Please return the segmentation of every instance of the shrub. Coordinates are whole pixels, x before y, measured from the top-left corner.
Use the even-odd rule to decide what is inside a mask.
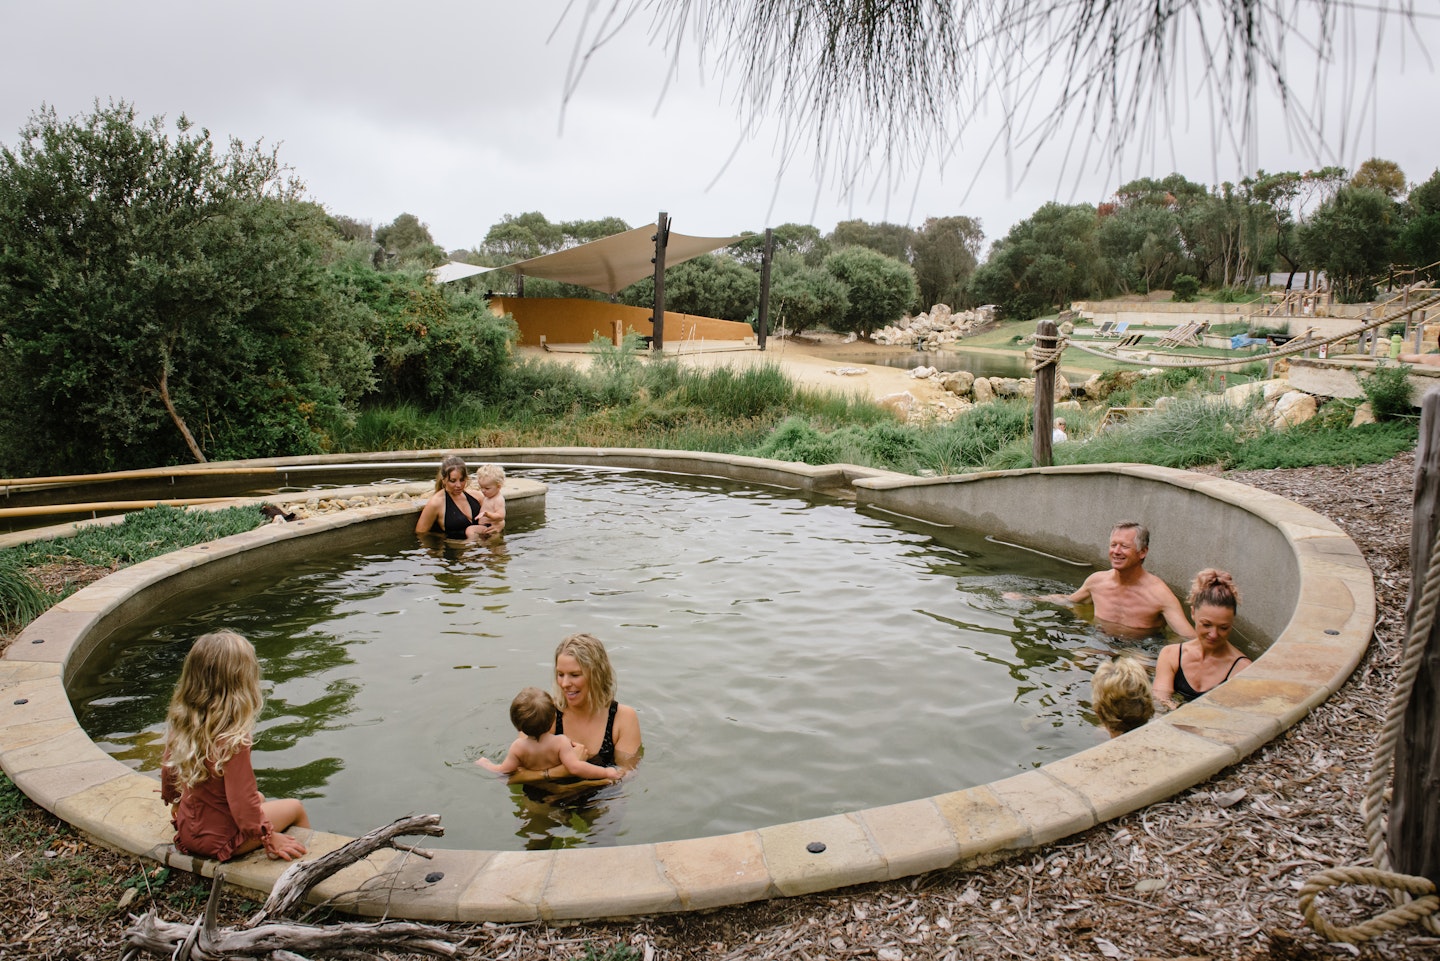
[[[1408,377],[1411,368],[1405,364],[1393,365],[1387,364],[1382,361],[1371,375],[1363,379],[1360,386],[1368,399],[1377,422],[1383,422],[1413,415],[1412,392]]]
[[[1198,279],[1190,274],[1181,274],[1176,277],[1172,283],[1172,299],[1178,302],[1191,302],[1195,300],[1198,294],[1200,286]]]

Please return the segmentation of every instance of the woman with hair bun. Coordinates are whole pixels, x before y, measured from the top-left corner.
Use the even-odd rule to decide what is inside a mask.
[[[1233,626],[1240,597],[1230,573],[1207,568],[1196,575],[1189,597],[1192,619],[1196,628],[1196,638],[1165,647],[1160,653],[1156,667],[1153,691],[1156,700],[1174,707],[1178,698],[1187,701],[1200,697],[1248,667],[1251,660],[1231,644],[1229,638]]]

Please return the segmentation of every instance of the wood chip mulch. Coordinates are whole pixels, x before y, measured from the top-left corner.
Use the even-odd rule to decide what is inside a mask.
[[[1415,925],[1360,946],[1328,944],[1304,925],[1297,906],[1297,890],[1312,873],[1328,867],[1368,863],[1358,809],[1373,747],[1391,695],[1410,578],[1409,546],[1414,456],[1406,454],[1380,465],[1245,472],[1225,477],[1286,496],[1334,520],[1360,546],[1375,575],[1379,617],[1372,649],[1347,684],[1303,721],[1252,756],[1195,789],[1014,860],[969,872],[940,872],[900,881],[708,912],[559,927],[534,924],[453,926],[473,957],[525,961],[555,958],[735,961],[966,959],[1203,959],[1440,958],[1440,941]],[[3,919],[18,910],[31,916],[63,914],[65,885],[25,882],[0,871],[0,957],[116,958],[124,911],[83,931],[39,927],[31,936]],[[1358,923],[1389,906],[1383,894],[1348,889],[1326,897],[1326,915],[1333,923]],[[136,860],[103,853],[114,862],[112,878],[136,874]]]

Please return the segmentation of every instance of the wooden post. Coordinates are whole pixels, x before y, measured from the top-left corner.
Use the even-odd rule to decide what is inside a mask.
[[[771,268],[773,256],[773,228],[766,227],[761,266],[761,282],[757,324],[757,342],[761,352],[766,349],[768,330],[768,321]]]
[[[654,277],[654,306],[652,316],[652,347],[657,352],[663,351],[664,343],[664,330],[665,296],[664,288],[665,254],[670,224],[666,211],[660,211],[657,220],[657,229],[652,238],[655,243],[655,256],[652,260],[655,266]]]
[[[1425,650],[1403,718],[1394,765],[1393,797],[1387,842],[1392,864],[1398,872],[1426,877],[1440,886],[1440,617],[1436,619],[1425,642]],[[1411,586],[1405,618],[1407,636],[1414,622],[1425,576],[1440,526],[1440,391],[1432,391],[1423,397],[1419,443],[1417,447],[1411,546]]]
[[[1034,467],[1047,467],[1052,465],[1052,436],[1054,415],[1053,410],[1057,365],[1050,363],[1035,369],[1035,376],[1032,457]],[[1035,339],[1036,354],[1045,354],[1054,349],[1058,341],[1058,328],[1054,320],[1042,319],[1037,324]]]

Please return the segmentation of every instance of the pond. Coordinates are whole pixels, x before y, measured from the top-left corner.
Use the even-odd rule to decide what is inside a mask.
[[[98,649],[69,688],[80,722],[97,744],[139,771],[158,772],[166,702],[191,639],[223,625],[251,638],[261,657],[268,702],[257,731],[255,765],[266,796],[303,796],[316,827],[355,836],[407,813],[440,813],[447,830],[441,846],[511,850],[657,841],[720,834],[917,798],[991,781],[1060,758],[1104,739],[1087,710],[1090,675],[1075,655],[1106,642],[1092,626],[1065,609],[1006,601],[1001,593],[1072,590],[1089,569],[986,540],[983,535],[855,508],[845,501],[784,489],[645,473],[526,467],[511,472],[550,484],[543,514],[518,517],[496,547],[439,547],[390,530],[357,551],[256,568],[227,585],[174,597]],[[646,751],[636,774],[575,803],[553,804],[508,786],[471,763],[481,754],[498,760],[513,737],[507,704],[523,685],[550,686],[552,652],[563,635],[590,631],[605,641],[618,674],[620,699],[638,710]]]
[[[1029,378],[1035,376],[1029,363],[1021,354],[957,349],[925,351],[899,347],[875,346],[869,349],[848,347],[844,353],[833,353],[829,355],[838,362],[890,367],[907,370],[922,366],[929,366],[945,372],[966,371],[980,377]],[[1071,383],[1078,386],[1090,377],[1093,371],[1075,369],[1065,366],[1061,371]],[[826,355],[825,346],[811,348],[817,354]]]

